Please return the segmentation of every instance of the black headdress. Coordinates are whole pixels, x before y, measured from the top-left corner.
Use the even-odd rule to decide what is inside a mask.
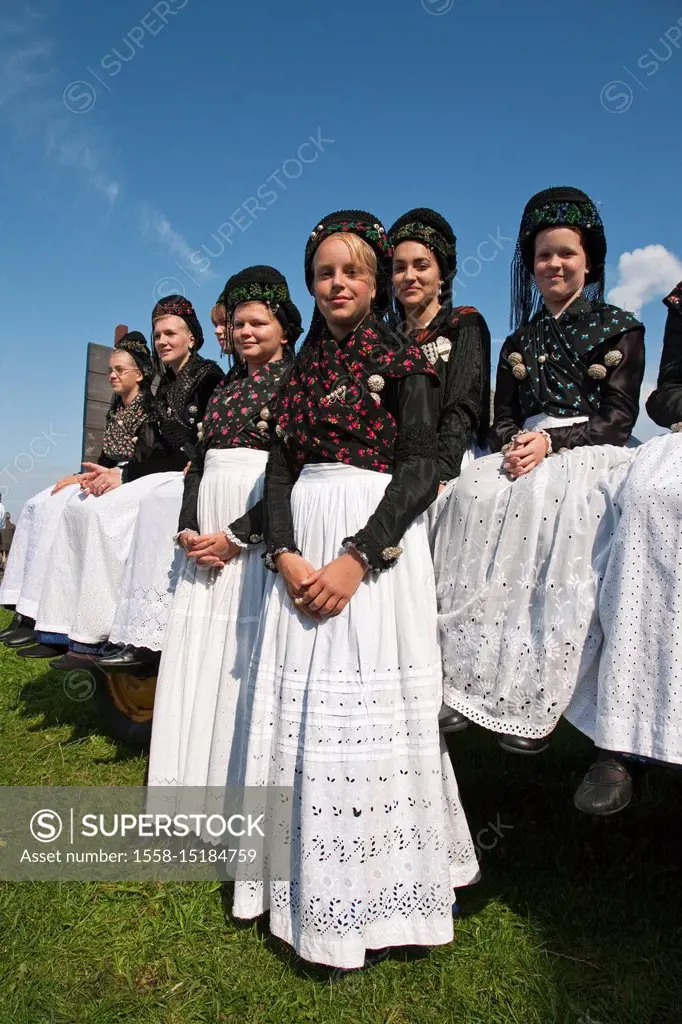
[[[154,376],[154,369],[150,352],[144,335],[138,331],[131,331],[123,335],[115,345],[116,349],[128,352],[132,357],[143,376],[143,384],[150,386]]]
[[[580,230],[589,263],[589,270],[586,278],[585,297],[590,300],[602,301],[604,289],[604,270],[607,247],[603,224],[597,207],[583,191],[569,187],[557,187],[542,191],[531,198],[524,209],[511,272],[511,330],[515,330],[523,323],[529,321],[542,305],[542,297],[537,288],[533,274],[535,238],[539,231],[546,228],[563,226],[575,228]]]
[[[255,301],[265,303],[280,322],[289,343],[284,350],[286,359],[294,359],[294,346],[303,331],[301,314],[291,298],[286,278],[276,268],[265,265],[247,267],[231,277],[227,282],[219,299],[226,307],[229,328],[235,308],[241,303]],[[235,351],[233,356],[236,366],[242,362]]]
[[[306,245],[304,262],[305,278],[308,289],[312,294],[313,268],[314,256],[321,242],[328,237],[337,233],[352,233],[363,239],[373,250],[377,258],[376,296],[373,303],[373,312],[380,320],[388,313],[390,302],[390,288],[392,248],[383,224],[369,212],[357,210],[345,210],[332,213],[324,217],[311,232]],[[321,318],[319,312],[316,308],[311,325],[311,332],[314,325],[319,327]]]
[[[131,331],[122,336],[115,345],[115,350],[127,351],[132,357],[143,378],[139,385],[139,393],[129,405],[124,406],[121,396],[114,393],[107,413],[103,439],[102,454],[115,461],[130,458],[134,452],[139,428],[152,414],[154,406],[151,385],[154,375],[154,370],[150,352],[144,335],[138,331]]]
[[[388,232],[389,240],[394,250],[401,242],[414,241],[421,243],[431,250],[438,262],[443,280],[451,285],[457,273],[456,238],[450,224],[437,212],[427,208],[418,208],[409,211],[396,220]]]
[[[193,349],[195,353],[202,347],[204,340],[203,332],[193,306],[184,296],[173,294],[159,300],[154,307],[152,314],[152,339],[154,332],[154,324],[156,320],[169,315],[179,316],[186,324],[193,338]],[[158,366],[159,361],[154,347],[153,352],[154,364]]]

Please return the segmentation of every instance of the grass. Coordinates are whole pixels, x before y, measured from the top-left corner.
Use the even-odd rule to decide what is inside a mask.
[[[679,876],[681,779],[663,771],[649,771],[630,810],[611,820],[597,821],[580,816],[572,807],[571,794],[590,758],[590,745],[565,725],[546,756],[526,759],[504,755],[491,737],[476,729],[453,737],[452,747],[465,806],[481,851],[482,883],[460,893],[465,916],[457,923],[455,943],[428,953],[398,953],[369,971],[333,980],[327,972],[302,964],[260,924],[243,927],[230,920],[230,889],[217,883],[0,883],[0,1024],[308,1024],[678,1024],[682,1019],[681,937]],[[142,784],[146,759],[103,736],[94,701],[74,702],[63,692],[60,675],[0,647],[0,783],[7,785]],[[0,629],[10,616],[1,612]]]

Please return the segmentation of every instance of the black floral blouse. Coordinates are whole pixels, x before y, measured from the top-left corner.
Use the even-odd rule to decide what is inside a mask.
[[[208,403],[200,429],[200,440],[185,479],[182,505],[177,532],[187,529],[199,532],[198,509],[198,497],[207,451],[214,449],[246,448],[261,451],[269,451],[274,437],[275,417],[274,410],[279,390],[291,364],[281,360],[264,365],[254,375],[229,377],[216,388]],[[262,538],[263,505],[260,500],[229,528],[241,543],[249,544],[258,543]]]
[[[437,437],[439,411],[438,379],[416,345],[398,341],[380,324],[369,319],[340,344],[325,332],[308,338],[296,361],[290,380],[283,390],[277,418],[278,439],[273,446],[266,470],[264,530],[271,568],[273,552],[297,549],[290,503],[291,492],[302,465],[313,462],[339,462],[392,475],[386,491],[366,526],[346,541],[362,553],[372,569],[383,570],[393,565],[400,551],[398,545],[409,524],[436,498],[439,483]]]
[[[646,403],[647,413],[659,426],[682,430],[682,283],[681,281],[664,301],[668,308],[660,367],[656,389],[652,393]]]

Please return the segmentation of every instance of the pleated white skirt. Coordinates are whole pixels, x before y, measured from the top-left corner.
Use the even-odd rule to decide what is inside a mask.
[[[437,718],[441,703],[441,674],[432,565],[424,516],[413,523],[401,541],[403,553],[393,568],[363,582],[341,615],[315,623],[297,612],[279,575],[269,577],[244,710],[248,718],[241,732],[246,739],[245,784],[291,786],[294,791],[293,843],[290,882],[236,883],[234,911],[238,917],[254,917],[269,908],[271,932],[290,943],[304,959],[348,969],[363,965],[366,949],[408,944],[435,945],[451,941],[453,885],[473,882],[478,876],[477,860],[449,758],[438,732]],[[364,526],[382,498],[390,476],[339,464],[306,465],[291,492],[295,535],[305,558],[318,568],[341,553],[341,541]]]
[[[61,516],[68,502],[79,493],[79,486],[75,484],[63,488],[53,496],[49,487],[35,495],[24,504],[17,523],[0,591],[0,604],[15,604],[17,612],[35,619],[46,574],[50,551],[56,535]]]
[[[599,614],[604,635],[603,650],[597,667],[579,687],[565,716],[602,749],[624,752],[682,765],[682,465],[682,435],[670,434],[651,440],[637,449],[629,474],[617,498],[622,514],[615,536],[600,595]]]
[[[183,497],[184,477],[181,472],[173,475],[141,500],[125,570],[119,591],[118,601],[110,635],[111,642],[127,644],[161,652],[169,620],[175,589],[184,565],[184,552],[174,544]]]
[[[119,591],[132,540],[135,521],[142,498],[176,474],[152,474],[123,485],[100,497],[77,495],[68,502],[60,519],[51,550],[44,584],[36,617],[36,628],[43,632],[64,634],[81,643],[98,644],[108,637],[113,623]]]
[[[229,772],[238,703],[244,698],[249,663],[255,640],[267,573],[262,558],[262,544],[245,550],[220,571],[200,567],[183,555],[184,567],[175,592],[156,688],[149,770],[149,785],[223,786],[239,782],[239,765]],[[261,498],[267,453],[246,449],[208,451],[199,493],[199,520],[202,533],[221,531]]]
[[[601,635],[596,612],[598,586],[604,571],[619,513],[614,497],[633,457],[634,449],[606,445],[581,447],[547,458],[529,474],[512,482],[502,468],[502,454],[479,459],[462,473],[439,516],[434,544],[445,703],[490,730],[530,737],[548,736],[568,705],[579,680],[600,654]]]

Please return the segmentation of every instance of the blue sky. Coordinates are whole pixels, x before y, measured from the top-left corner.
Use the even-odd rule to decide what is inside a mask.
[[[430,205],[450,219],[458,237],[460,270],[456,301],[479,306],[499,342],[507,331],[510,263],[521,211],[531,193],[553,184],[583,187],[601,206],[609,243],[608,284],[628,308],[639,304],[648,332],[647,389],[655,382],[665,314],[660,295],[682,276],[682,134],[682,2],[611,0],[552,5],[536,0],[347,0],[342,5],[314,2],[223,4],[210,0],[19,2],[0,16],[0,123],[3,141],[0,181],[3,203],[0,273],[0,488],[15,518],[25,498],[79,464],[85,351],[88,340],[108,344],[119,321],[148,334],[150,310],[159,293],[181,289],[195,304],[208,337],[203,353],[218,357],[207,314],[228,276],[250,263],[271,263],[283,270],[306,317],[312,308],[301,274],[306,235],[323,214],[341,207],[366,207],[387,224],[411,206]],[[643,421],[642,437],[654,431]]]

